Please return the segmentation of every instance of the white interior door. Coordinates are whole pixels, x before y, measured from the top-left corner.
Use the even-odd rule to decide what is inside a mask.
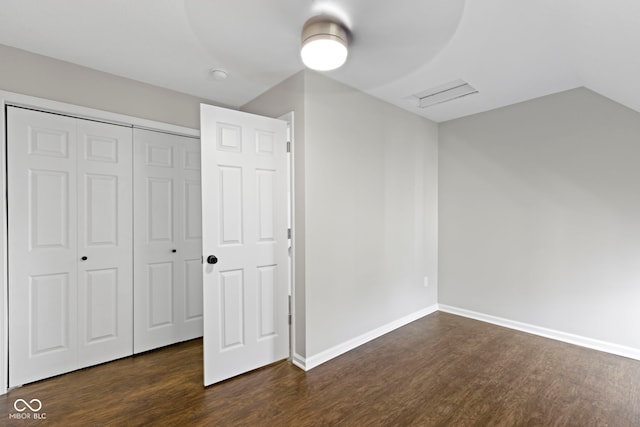
[[[131,130],[120,126],[91,122],[63,116],[11,107],[7,109],[8,197],[9,351],[9,384],[15,386],[127,355],[132,353],[131,244]]]
[[[287,221],[286,126],[283,121],[201,104],[203,249],[204,323],[204,384],[209,385],[288,357],[289,353],[288,302]]]
[[[135,154],[134,177],[135,186],[134,219],[135,223],[134,322],[135,326],[134,349],[136,353],[202,336],[202,278],[201,255],[202,243],[201,208],[200,145],[199,139],[146,130],[134,129]]]
[[[7,111],[8,203],[9,345],[9,386],[15,386],[76,369],[78,340],[77,317],[77,215],[75,191],[76,183],[76,124],[74,119],[9,107]]]
[[[77,187],[78,279],[78,324],[79,330],[78,369],[127,356],[132,354],[133,330],[132,240],[133,236],[132,211],[132,130],[128,127],[77,119]]]

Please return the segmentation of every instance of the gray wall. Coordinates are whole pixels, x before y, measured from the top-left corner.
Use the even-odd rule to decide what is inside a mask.
[[[305,330],[301,330],[297,322],[296,353],[308,358],[437,303],[437,125],[313,72],[303,71],[245,106],[243,110],[275,117],[295,109],[296,233],[305,232],[299,241],[296,237],[296,255],[303,253],[296,263],[296,299],[305,298],[296,302],[296,316],[304,312]],[[430,288],[422,286],[425,274],[430,278]],[[300,227],[300,221],[304,221],[304,231]]]
[[[440,128],[439,223],[440,303],[635,348],[640,348],[640,173],[640,114],[585,89],[577,89],[442,124]]]
[[[177,92],[124,78],[6,46],[0,44],[0,89],[13,92],[131,116],[199,129],[199,114],[200,102],[215,103]]]
[[[307,356],[314,355],[434,304],[437,300],[437,125],[431,122],[315,73],[307,71],[305,78],[306,271],[306,305]],[[429,288],[423,287],[423,278],[427,274],[432,282]]]

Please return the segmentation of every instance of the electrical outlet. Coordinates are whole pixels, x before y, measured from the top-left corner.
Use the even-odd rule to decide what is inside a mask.
[[[429,281],[428,276],[424,276],[424,280],[423,284],[425,288],[428,288],[429,286]]]

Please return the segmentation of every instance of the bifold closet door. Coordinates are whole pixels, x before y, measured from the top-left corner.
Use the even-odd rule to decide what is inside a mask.
[[[77,171],[78,219],[78,280],[79,366],[85,367],[127,356],[133,354],[133,239],[132,198],[133,188],[132,165],[132,128],[78,119],[78,167]]]
[[[202,336],[201,212],[200,143],[198,139],[134,128],[134,349],[136,353]]]
[[[18,108],[8,107],[7,113],[8,253],[9,298],[9,386],[15,386],[132,354],[132,191],[132,165],[131,128],[100,123]]]

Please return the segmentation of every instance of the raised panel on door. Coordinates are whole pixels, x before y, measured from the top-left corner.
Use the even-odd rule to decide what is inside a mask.
[[[222,353],[245,345],[245,298],[246,290],[243,270],[219,271],[219,304],[215,309],[220,322],[218,326],[220,335],[219,349]]]
[[[256,170],[257,192],[257,210],[258,232],[257,240],[261,243],[272,242],[275,240],[275,223],[276,217],[275,204],[277,200],[274,193],[275,189],[276,170]]]
[[[203,266],[204,298],[204,384],[208,385],[286,358],[289,353],[288,300],[286,122],[211,106],[201,105],[202,154],[203,256],[216,255],[219,262]]]
[[[118,230],[119,226],[118,211],[119,206],[118,175],[101,175],[88,173],[84,175],[85,182],[84,211],[86,216],[85,241],[83,246],[87,248],[108,247],[118,247]]]
[[[69,304],[70,300],[69,283],[69,274],[34,275],[29,277],[29,304],[26,311],[29,313],[28,334],[30,338],[30,347],[29,356],[34,357],[46,354],[69,349],[70,345],[70,322]]]
[[[173,189],[174,181],[173,177],[149,177],[145,179],[147,184],[146,194],[146,198],[148,217],[147,225],[148,229],[148,239],[149,243],[171,243],[175,241],[173,229],[174,225],[173,217],[174,205],[174,194]]]
[[[219,246],[237,246],[243,243],[244,224],[243,205],[243,167],[222,165],[219,168],[219,198],[220,202],[219,207]]]
[[[165,328],[174,326],[174,315],[173,311],[174,301],[174,262],[165,262],[163,263],[152,263],[147,265],[147,281],[149,285],[147,302],[148,306],[147,329],[151,330],[159,328]]]
[[[134,271],[134,351],[139,352],[185,340],[202,336],[202,278],[193,265],[201,266],[200,152],[199,141],[195,139],[135,128],[134,193],[134,219],[135,223],[134,254],[136,261]]]
[[[65,171],[34,169],[27,170],[29,204],[27,213],[29,222],[28,226],[29,244],[29,250],[57,249],[69,248],[70,230],[71,224],[69,223],[70,193],[69,185],[71,178],[69,172]]]
[[[132,237],[132,129],[127,127],[82,120],[78,120],[78,158],[77,162],[78,186],[78,289],[79,295],[78,314],[80,329],[79,354],[79,365],[84,367],[133,354],[133,344]]]
[[[106,341],[110,341],[118,338],[119,332],[118,318],[117,313],[119,308],[118,297],[118,271],[115,267],[106,269],[90,270],[86,271],[84,280],[86,288],[85,300],[81,304],[86,311],[86,331],[85,341],[90,344],[95,344]]]
[[[278,282],[279,278],[277,265],[269,265],[267,266],[261,266],[257,267],[258,307],[258,340],[275,336],[277,333],[277,328],[278,312],[284,307],[279,307],[278,294]]]
[[[184,313],[185,322],[197,322],[200,328],[197,337],[202,335],[201,327],[202,327],[203,306],[202,299],[202,262],[200,258],[187,260],[184,263],[184,269],[185,275],[184,280],[186,293],[184,302],[185,306]]]
[[[9,107],[7,111],[7,136],[8,232],[9,316],[9,386],[15,386],[76,369],[78,344],[77,313],[77,271],[75,262],[77,249],[76,216],[76,120],[71,118],[17,108]]]
[[[196,244],[201,244],[202,235],[201,200],[201,182],[198,175],[197,179],[187,180],[184,181],[184,195],[183,199],[184,219],[183,223],[184,231],[184,239],[187,241],[192,241]]]

